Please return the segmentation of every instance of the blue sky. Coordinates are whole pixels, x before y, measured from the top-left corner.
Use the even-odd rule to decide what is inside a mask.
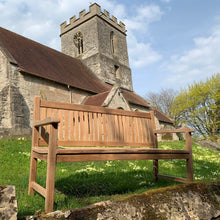
[[[98,4],[120,20],[126,25],[127,33],[127,39],[130,65],[132,72],[134,91],[143,96],[148,92],[159,92],[161,88],[171,88],[177,90],[188,87],[187,85],[200,80],[204,80],[213,74],[219,72],[220,66],[220,0],[135,0],[131,1],[97,0]],[[78,16],[78,12],[84,9],[88,10],[90,3],[94,3],[94,1],[80,0],[0,0],[0,26],[51,47],[60,50],[59,26],[63,21],[67,20],[74,15]]]

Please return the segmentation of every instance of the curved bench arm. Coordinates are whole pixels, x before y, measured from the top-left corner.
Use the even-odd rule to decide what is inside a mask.
[[[171,133],[183,133],[194,132],[195,130],[191,128],[182,128],[178,129],[166,130],[156,130],[156,129],[152,131],[156,134]]]
[[[51,124],[56,123],[60,123],[60,118],[56,116],[52,116],[54,117],[47,117],[46,119],[34,122],[33,125],[35,127],[41,127],[42,126]]]
[[[180,129],[164,130],[158,130],[154,129],[153,131],[155,135],[157,134],[172,133],[185,133],[186,149],[187,150],[192,154],[192,143],[191,132],[194,132],[195,130],[191,128],[180,128]]]

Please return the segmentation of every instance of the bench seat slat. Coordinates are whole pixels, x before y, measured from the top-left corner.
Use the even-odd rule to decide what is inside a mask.
[[[70,149],[58,149],[57,151],[56,162],[68,162],[91,161],[95,161],[118,160],[147,160],[152,159],[150,160],[159,159],[189,159],[190,157],[190,153],[188,152],[184,152],[179,150],[175,150],[169,153],[165,150],[157,149],[143,149],[146,151],[135,151],[132,149],[125,149],[125,151],[121,151],[121,149],[114,148],[107,151],[104,149],[90,148],[86,149],[78,148],[72,150],[74,151],[70,151]],[[46,148],[42,149],[38,153],[34,152],[36,158],[38,158],[42,160],[47,161],[47,149]]]
[[[169,150],[161,149],[137,148],[122,148],[110,147],[112,148],[104,147],[58,147],[57,150],[57,154],[91,154],[95,153],[100,154],[119,153],[134,153],[139,154],[137,153],[144,154],[189,154],[189,152],[185,150]],[[47,154],[48,150],[48,148],[46,147],[35,147],[34,146],[33,151],[42,154]]]

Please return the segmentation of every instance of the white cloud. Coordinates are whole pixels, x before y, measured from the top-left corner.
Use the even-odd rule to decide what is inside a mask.
[[[95,3],[90,0],[40,0],[36,1],[32,0],[21,0],[23,1],[14,0],[0,1],[0,26],[4,27],[19,34],[54,48],[60,50],[59,26],[62,22],[67,21],[75,14],[77,18],[79,12],[84,9],[88,12],[90,2]],[[162,12],[159,6],[151,4],[152,5],[144,5],[134,6],[133,16],[130,15],[125,5],[114,1],[106,0],[98,0],[97,3],[104,9],[108,10],[111,16],[113,15],[125,23],[128,31],[128,47],[131,66],[140,68],[155,62],[161,59],[161,55],[154,51],[150,43],[145,43],[140,41],[139,36],[145,34],[148,30],[149,25],[156,21],[160,20],[163,13]]]
[[[160,54],[153,50],[150,44],[151,43],[146,43],[138,42],[133,33],[130,33],[128,37],[129,47],[129,51],[130,63],[132,67],[137,68],[141,68],[161,60],[162,56]]]
[[[131,17],[130,18],[128,15],[129,19],[125,19],[125,23],[128,31],[128,49],[130,60],[131,67],[138,68],[142,68],[159,61],[162,57],[158,52],[153,49],[150,43],[145,41],[145,42],[138,40],[138,38],[142,38],[139,36],[146,36],[146,34],[148,30],[150,24],[159,20],[160,20],[163,14],[159,6],[155,5],[150,5],[142,6],[142,5],[137,8],[136,7],[135,16]]]
[[[184,54],[171,57],[169,64],[166,64],[170,73],[167,78],[165,83],[178,85],[180,86],[184,84],[188,84],[198,80],[204,80],[209,76],[215,73],[220,72],[220,46],[219,48],[220,42],[220,32],[219,27],[216,27],[211,34],[207,37],[199,37],[194,39],[194,45],[192,49],[185,52]]]
[[[125,19],[125,22],[127,29],[132,30],[136,30],[145,31],[147,30],[149,25],[154,22],[160,20],[163,14],[159,6],[155,5],[151,5],[143,6],[142,5],[137,8],[136,7],[135,16],[131,17],[127,16],[130,18],[129,19]]]

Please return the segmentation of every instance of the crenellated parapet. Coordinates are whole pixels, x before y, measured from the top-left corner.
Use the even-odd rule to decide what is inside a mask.
[[[93,3],[95,4],[90,5],[89,9],[89,13],[88,11],[87,14],[85,9],[79,13],[79,18],[76,18],[76,16],[71,17],[68,25],[66,21],[60,25],[61,33],[61,35],[77,26],[86,21],[90,19],[95,16],[98,16],[103,19],[111,25],[118,29],[120,31],[124,33],[126,32],[125,27],[125,25],[120,21],[118,24],[117,18],[113,16],[111,18],[109,12],[104,9],[103,13],[101,10],[101,8],[97,3]]]

